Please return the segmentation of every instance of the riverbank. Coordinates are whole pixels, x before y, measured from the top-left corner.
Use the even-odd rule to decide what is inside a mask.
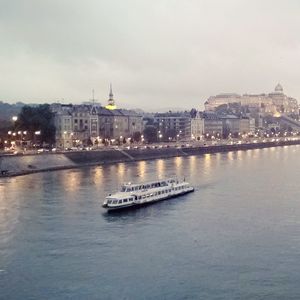
[[[168,158],[180,156],[201,155],[209,153],[214,153],[265,148],[295,145],[300,145],[300,140],[296,140],[276,141],[270,142],[248,143],[227,145],[193,146],[176,148],[134,149],[110,149],[87,151],[82,151],[59,153],[47,153],[31,155],[12,155],[0,157],[0,177],[7,177],[24,175],[33,173],[57,170],[76,168],[87,166],[110,164],[122,162],[131,162],[135,161]]]

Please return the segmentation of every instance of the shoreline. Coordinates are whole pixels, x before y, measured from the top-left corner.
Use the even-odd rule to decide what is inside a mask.
[[[183,157],[195,155],[200,155],[218,153],[223,153],[235,151],[242,151],[267,148],[297,145],[300,145],[300,139],[295,140],[239,144],[225,145],[218,145],[190,147],[172,148],[142,149],[117,149],[99,150],[56,153],[19,155],[13,156],[6,155],[0,156],[0,170],[8,172],[4,174],[0,174],[0,178],[12,177],[45,172],[71,169],[94,166],[133,162],[146,160],[170,158],[179,156]]]

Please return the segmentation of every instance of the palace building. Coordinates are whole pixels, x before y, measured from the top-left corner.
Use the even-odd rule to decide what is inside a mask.
[[[250,109],[255,109],[261,113],[274,115],[279,114],[291,114],[289,113],[299,114],[299,112],[297,100],[284,94],[282,86],[279,84],[277,84],[274,91],[268,94],[246,94],[242,95],[231,93],[227,93],[209,97],[205,104],[205,111],[214,111],[218,106],[226,104],[238,103],[242,106],[246,106]]]

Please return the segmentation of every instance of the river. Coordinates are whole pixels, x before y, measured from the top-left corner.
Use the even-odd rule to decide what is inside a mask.
[[[300,179],[300,146],[281,147],[165,159],[50,172],[0,179],[0,299],[231,299],[300,299],[300,198],[299,193]],[[105,195],[119,188],[124,181],[141,182],[170,176],[184,177],[196,188],[193,193],[137,209],[108,215],[101,206]]]

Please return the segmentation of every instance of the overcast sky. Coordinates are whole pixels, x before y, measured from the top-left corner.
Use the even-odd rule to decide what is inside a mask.
[[[0,100],[12,103],[17,101],[32,102],[51,102],[55,101],[79,103],[90,99],[94,88],[96,97],[102,104],[106,103],[110,81],[112,85],[118,107],[131,106],[145,109],[180,108],[202,108],[207,97],[223,92],[254,93],[271,92],[279,81],[282,85],[286,94],[300,99],[300,1],[294,0],[117,0],[0,0]]]

